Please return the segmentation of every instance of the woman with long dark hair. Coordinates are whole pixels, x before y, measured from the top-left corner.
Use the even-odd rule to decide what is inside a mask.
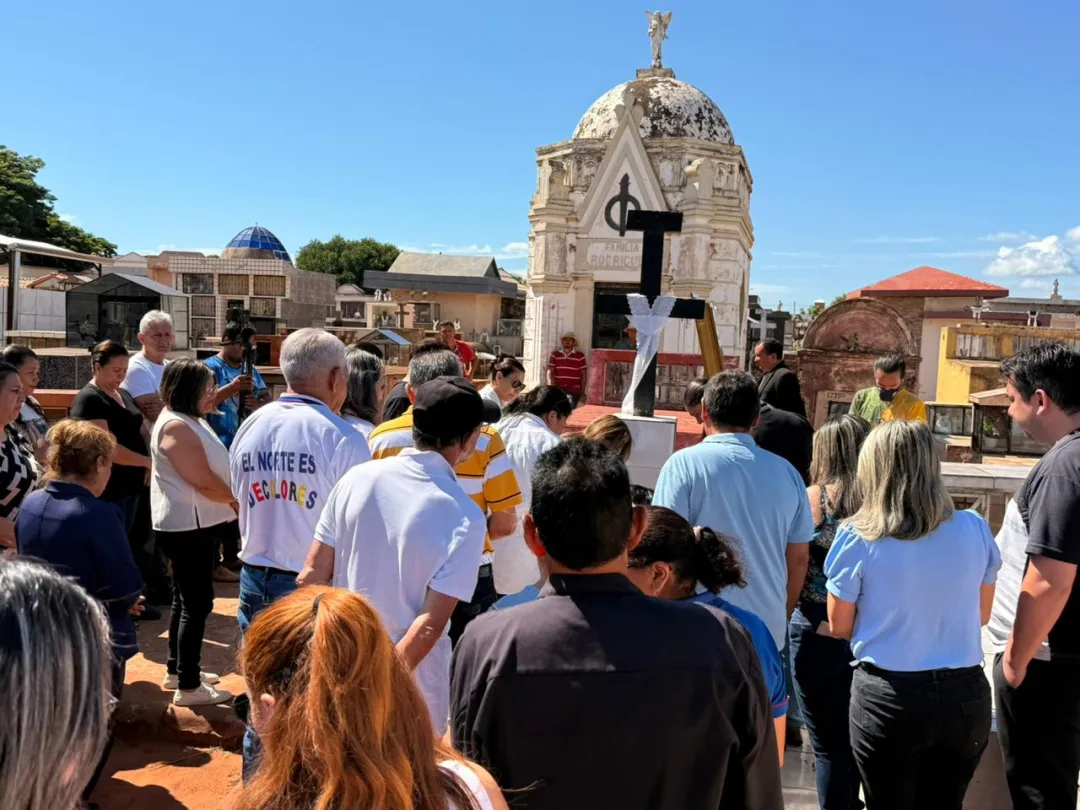
[[[434,736],[426,704],[373,607],[361,596],[342,589],[307,587],[280,598],[258,615],[247,631],[241,661],[250,700],[252,721],[262,740],[263,750],[258,772],[245,786],[236,806],[238,810],[297,810],[301,808],[383,808],[393,810],[507,810],[497,784],[483,768],[465,760]]]
[[[495,426],[504,443],[522,494],[523,503],[517,507],[518,519],[514,532],[495,544],[493,572],[497,593],[508,595],[517,593],[539,581],[540,575],[537,559],[525,545],[521,519],[529,510],[532,489],[531,482],[533,469],[541,454],[559,443],[573,408],[568,395],[560,388],[544,385],[524,393],[504,407],[502,420]]]
[[[349,349],[346,356],[348,374],[346,398],[341,410],[341,415],[367,438],[379,422],[383,403],[387,392],[387,383],[382,359],[361,347],[355,346]]]
[[[782,765],[785,739],[787,702],[786,684],[779,652],[763,620],[751,611],[735,606],[723,599],[721,592],[728,587],[744,587],[746,583],[743,567],[736,550],[737,541],[705,527],[693,527],[679,514],[665,507],[647,506],[648,521],[640,542],[629,553],[627,577],[644,593],[660,598],[701,602],[723,610],[744,626],[753,641],[770,694],[780,761]]]
[[[810,485],[807,490],[815,525],[807,577],[790,622],[790,652],[795,688],[816,760],[816,782],[820,807],[826,810],[856,810],[861,807],[859,774],[851,750],[848,715],[854,661],[847,641],[829,636],[826,610],[827,594],[824,564],[840,524],[858,511],[861,501],[856,475],[860,450],[870,430],[870,424],[859,417],[846,414],[829,419],[814,435]]]
[[[503,354],[495,358],[491,364],[490,383],[480,390],[481,396],[502,408],[513,401],[524,388],[525,369],[521,362],[511,355]]]

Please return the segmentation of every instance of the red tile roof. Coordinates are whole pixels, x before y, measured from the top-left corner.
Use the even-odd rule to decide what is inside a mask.
[[[929,266],[922,266],[854,291],[847,295],[848,299],[864,297],[947,297],[980,296],[986,298],[996,298],[1009,296],[1008,288],[1002,287]]]

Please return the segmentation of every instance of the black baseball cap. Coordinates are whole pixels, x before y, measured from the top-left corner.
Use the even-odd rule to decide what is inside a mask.
[[[501,411],[497,406],[481,397],[472,382],[461,376],[440,376],[418,387],[413,405],[413,426],[425,434],[449,439],[469,434],[483,423],[495,423],[501,418]]]

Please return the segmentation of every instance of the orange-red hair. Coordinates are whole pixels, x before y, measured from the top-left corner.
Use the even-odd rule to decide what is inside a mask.
[[[239,810],[443,810],[448,807],[475,808],[475,800],[455,777],[438,767],[438,762],[461,757],[436,740],[427,707],[374,609],[362,596],[343,590],[309,586],[279,599],[258,615],[246,634],[241,660],[255,712],[262,694],[274,697],[274,707],[261,732],[263,751],[256,775],[244,789],[237,803]]]

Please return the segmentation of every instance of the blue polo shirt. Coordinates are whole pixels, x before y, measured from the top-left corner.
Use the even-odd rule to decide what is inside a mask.
[[[651,504],[670,508],[695,526],[704,526],[736,539],[746,570],[747,587],[727,592],[728,601],[757,615],[765,622],[778,649],[784,647],[787,622],[787,545],[811,542],[814,527],[803,478],[787,460],[760,448],[748,433],[712,434],[697,445],[678,451],[667,460],[660,473]]]
[[[230,447],[239,426],[239,395],[234,395],[217,406],[218,414],[210,414],[207,418],[210,425],[226,447]],[[205,361],[205,365],[212,370],[219,390],[243,374],[243,366],[233,366],[222,359],[219,354]],[[253,369],[254,390],[247,395],[254,398],[260,397],[266,390],[266,386],[258,371]]]
[[[995,583],[1002,558],[985,520],[973,511],[958,511],[931,533],[916,540],[900,540],[888,537],[869,542],[847,525],[840,528],[824,564],[828,593],[857,607],[851,644],[854,658],[891,671],[920,671],[965,668],[982,664],[980,586]]]

